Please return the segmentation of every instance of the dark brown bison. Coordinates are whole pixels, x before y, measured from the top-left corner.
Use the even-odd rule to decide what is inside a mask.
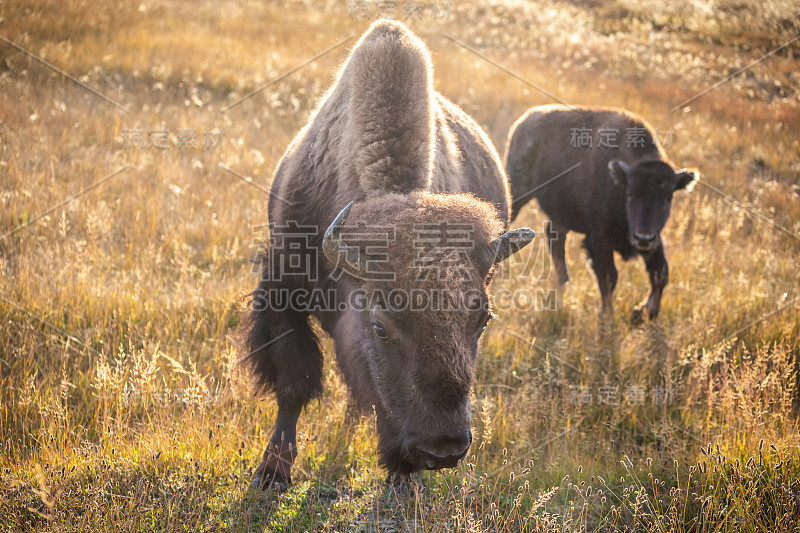
[[[530,242],[534,233],[525,228],[506,233],[509,201],[508,188],[499,158],[485,134],[470,118],[432,89],[431,59],[423,43],[399,23],[380,20],[361,38],[310,120],[293,141],[276,170],[269,201],[270,244],[262,258],[262,277],[240,329],[246,356],[262,388],[275,394],[279,411],[272,436],[253,480],[255,486],[285,485],[290,479],[290,468],[296,456],[296,423],[303,407],[322,390],[322,354],[310,322],[312,318],[334,339],[337,362],[352,396],[363,410],[376,413],[380,459],[394,480],[402,480],[413,471],[453,466],[464,456],[471,442],[469,396],[479,338],[489,318],[487,286],[497,263]]]
[[[613,254],[616,250],[625,261],[638,254],[643,257],[650,279],[651,291],[646,301],[634,309],[632,321],[635,325],[658,315],[662,293],[668,281],[668,267],[660,234],[669,216],[673,192],[688,187],[697,176],[695,171],[674,169],[656,138],[653,128],[639,116],[621,109],[554,106],[532,107],[512,126],[506,150],[506,169],[512,192],[512,221],[529,200],[535,197],[550,220],[550,252],[561,285],[569,281],[565,260],[565,240],[569,230],[585,234],[584,243],[599,283],[603,311],[610,313],[614,288],[618,277]]]

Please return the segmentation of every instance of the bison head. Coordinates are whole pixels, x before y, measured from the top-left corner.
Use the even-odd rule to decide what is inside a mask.
[[[629,240],[638,250],[645,252],[655,249],[660,245],[660,233],[669,217],[673,192],[691,185],[697,176],[696,171],[686,169],[675,171],[665,162],[658,160],[647,160],[631,166],[620,160],[613,160],[608,165],[612,181],[626,188],[626,212],[629,230]]]
[[[328,228],[323,241],[323,251],[331,263],[347,274],[339,283],[348,301],[339,305],[340,312],[334,331],[337,357],[348,384],[362,408],[375,410],[382,463],[391,471],[404,475],[417,470],[452,467],[465,455],[471,443],[469,398],[479,339],[491,317],[487,287],[496,264],[529,243],[534,235],[530,229],[513,230],[498,237],[502,226],[492,206],[469,195],[442,195],[419,192],[407,195],[393,194],[346,207]],[[386,234],[389,240],[385,250],[372,250],[357,238],[359,232]],[[345,223],[352,229],[347,237]]]

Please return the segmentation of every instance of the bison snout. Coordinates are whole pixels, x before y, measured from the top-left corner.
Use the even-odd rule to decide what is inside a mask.
[[[417,468],[432,470],[456,466],[466,454],[472,441],[472,434],[470,429],[466,428],[414,443],[409,446],[410,455],[416,456]]]
[[[656,243],[657,237],[658,235],[656,233],[645,231],[638,231],[633,233],[633,244],[641,250],[649,250],[653,248]]]

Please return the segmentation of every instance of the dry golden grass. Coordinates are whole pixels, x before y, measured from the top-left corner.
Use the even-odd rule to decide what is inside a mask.
[[[630,311],[646,294],[646,275],[638,260],[621,266],[614,325],[603,327],[598,318],[599,294],[577,237],[571,237],[567,256],[572,279],[558,311],[501,312],[483,337],[473,401],[475,443],[460,468],[418,476],[416,494],[399,498],[387,488],[377,463],[372,419],[349,416],[346,390],[328,357],[324,399],[307,407],[299,426],[301,452],[290,491],[281,495],[250,492],[247,483],[263,449],[275,411],[272,400],[253,399],[228,338],[257,279],[250,264],[266,220],[266,193],[219,167],[221,163],[266,188],[277,162],[347,53],[343,46],[225,113],[222,108],[350,34],[358,37],[371,21],[349,17],[347,2],[173,2],[6,1],[0,4],[0,33],[126,106],[125,113],[6,44],[0,42],[0,234],[12,231],[120,168],[126,170],[0,241],[0,529],[12,531],[242,530],[398,531],[403,530],[796,531],[800,522],[800,439],[797,422],[799,240],[763,220],[800,233],[800,58],[796,42],[679,111],[670,109],[796,36],[800,30],[794,2],[601,2],[452,4],[450,20],[409,20],[434,53],[438,89],[476,118],[502,152],[509,127],[527,107],[552,102],[531,87],[452,43],[451,35],[570,103],[625,106],[674,136],[668,151],[676,164],[700,168],[702,179],[737,200],[732,202],[702,185],[677,197],[664,237],[672,272],[660,319],[637,330],[627,324]],[[519,277],[512,263],[493,288],[553,288],[545,253],[530,277]],[[125,148],[126,130],[169,128],[170,148]],[[532,204],[515,223],[540,229],[544,219]],[[177,130],[196,129],[197,148],[177,148]],[[204,134],[223,129],[220,146],[204,147]],[[620,405],[599,405],[597,395],[616,391]],[[594,395],[591,404],[572,401],[581,386]],[[628,401],[638,386],[647,393],[643,405]],[[545,252],[540,239],[530,253]]]

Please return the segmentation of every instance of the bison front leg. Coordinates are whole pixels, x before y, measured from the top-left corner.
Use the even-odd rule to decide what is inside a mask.
[[[274,391],[278,406],[278,414],[272,435],[253,478],[252,487],[267,488],[285,489],[291,481],[291,467],[297,455],[296,424],[302,408],[313,398],[320,395],[322,387],[322,356],[316,336],[310,328],[306,314],[287,310],[280,311],[267,310],[263,311],[252,311],[249,318],[247,343],[252,353],[248,355],[256,377],[266,391]]]
[[[291,468],[297,455],[296,438],[296,424],[300,413],[283,413],[279,410],[274,429],[273,434],[264,452],[251,484],[255,488],[273,488],[281,491],[286,490],[291,481]]]
[[[664,254],[663,245],[644,255],[644,259],[650,280],[651,290],[647,299],[634,309],[631,320],[633,325],[641,325],[644,321],[654,319],[658,316],[660,309],[660,303],[664,289],[668,282],[669,273],[668,264]]]
[[[590,257],[592,266],[597,278],[602,300],[602,315],[607,318],[613,316],[613,295],[618,279],[618,273],[614,262],[613,249],[609,246],[601,242],[589,240],[587,237],[586,247]]]

